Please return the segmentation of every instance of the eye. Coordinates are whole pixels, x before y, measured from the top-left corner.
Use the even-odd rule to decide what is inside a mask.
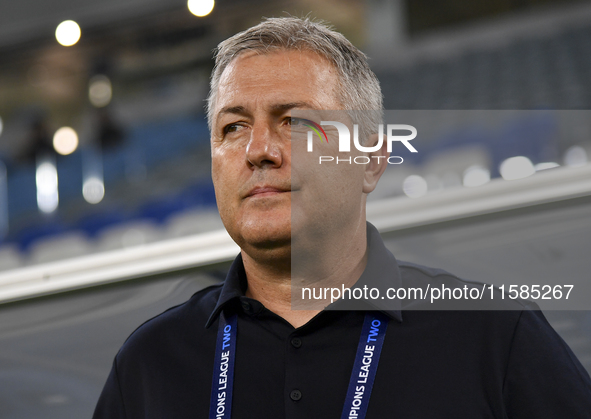
[[[308,128],[305,123],[305,120],[301,118],[291,117],[287,117],[286,120],[287,124],[290,128],[292,133],[302,133],[307,132]]]
[[[226,125],[223,129],[224,134],[226,134],[239,131],[240,129],[244,128],[242,125],[238,124],[228,124],[230,125]]]

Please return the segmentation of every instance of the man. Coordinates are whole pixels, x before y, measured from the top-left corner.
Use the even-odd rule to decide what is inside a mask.
[[[591,383],[587,373],[540,313],[514,301],[507,311],[464,311],[402,310],[420,302],[403,307],[398,299],[385,309],[370,299],[357,299],[354,306],[342,311],[344,299],[330,305],[331,311],[316,307],[292,310],[292,283],[303,284],[309,274],[322,283],[357,289],[366,286],[382,288],[444,283],[455,288],[468,284],[442,271],[397,262],[384,246],[377,231],[365,219],[365,202],[384,169],[383,159],[370,159],[371,164],[329,167],[318,182],[318,166],[292,164],[299,146],[291,136],[302,120],[292,115],[339,110],[382,110],[380,87],[363,54],[341,35],[305,18],[270,19],[219,44],[208,106],[212,153],[212,173],[219,210],[226,229],[241,249],[223,285],[211,287],[195,294],[190,300],[148,321],[132,334],[118,354],[94,414],[96,418],[401,418],[591,418]],[[293,255],[312,261],[294,269]],[[369,154],[376,157],[387,156],[384,146]],[[335,147],[332,132],[323,147]],[[364,134],[369,144],[380,138]]]

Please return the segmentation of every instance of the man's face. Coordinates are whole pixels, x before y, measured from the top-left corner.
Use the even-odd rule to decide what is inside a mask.
[[[244,53],[234,60],[224,71],[221,77],[212,119],[212,173],[219,210],[225,227],[242,249],[271,249],[283,246],[288,248],[291,238],[291,216],[292,194],[301,193],[306,204],[319,206],[318,201],[323,199],[317,187],[305,184],[304,178],[294,170],[292,183],[291,150],[291,110],[310,109],[341,109],[342,105],[337,99],[338,80],[337,71],[327,60],[312,52],[282,50],[263,54],[251,52]]]

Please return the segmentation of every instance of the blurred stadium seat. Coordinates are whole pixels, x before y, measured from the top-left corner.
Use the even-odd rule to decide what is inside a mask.
[[[99,232],[107,227],[125,222],[129,217],[124,214],[123,211],[111,210],[105,210],[107,211],[95,212],[81,217],[76,224],[76,227],[85,231],[88,236],[95,237]]]
[[[107,227],[100,232],[97,237],[96,247],[97,251],[105,251],[139,246],[156,241],[163,236],[161,229],[153,222],[149,220],[138,220],[128,222],[124,224]]]
[[[3,271],[17,268],[23,265],[23,262],[21,254],[17,246],[13,244],[0,244],[0,271]]]
[[[392,166],[387,168],[381,178],[373,192],[367,196],[368,202],[392,197],[402,195],[403,191],[402,187],[404,179],[413,174],[413,173],[417,173],[418,169],[410,164],[404,164],[399,166]]]
[[[30,247],[29,263],[44,263],[51,262],[78,256],[82,256],[90,253],[94,250],[92,245],[84,232],[78,231],[70,231],[59,235],[40,238],[35,241]]]
[[[139,218],[151,219],[158,223],[162,223],[170,216],[181,211],[187,207],[187,204],[183,197],[177,196],[167,196],[165,197],[161,197],[152,200],[141,205],[137,212],[138,219]]]
[[[423,166],[423,172],[426,176],[433,175],[439,178],[443,178],[446,173],[454,173],[460,178],[466,169],[471,166],[479,166],[485,168],[491,168],[491,159],[486,148],[478,144],[465,146],[457,149],[450,148],[443,150],[437,153],[433,153],[425,162]]]
[[[166,233],[167,237],[178,237],[207,232],[225,228],[224,227],[217,209],[190,209],[174,215],[168,218],[166,224]]]
[[[57,221],[52,221],[27,227],[19,232],[17,236],[17,241],[22,251],[28,251],[31,244],[40,239],[46,237],[55,236],[67,232],[67,227]]]

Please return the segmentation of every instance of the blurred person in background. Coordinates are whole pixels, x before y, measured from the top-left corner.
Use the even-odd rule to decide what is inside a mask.
[[[422,284],[464,287],[468,283],[444,271],[398,262],[385,247],[376,229],[365,220],[366,196],[374,189],[386,165],[378,163],[347,167],[340,176],[313,181],[306,171],[292,166],[292,112],[303,110],[382,110],[379,82],[367,64],[366,57],[342,35],[311,19],[288,18],[270,19],[219,44],[208,103],[212,154],[212,173],[220,215],[229,234],[241,248],[223,284],[201,290],[188,301],[142,324],[119,350],[93,418],[341,418],[589,418],[591,414],[591,378],[541,313],[523,303],[511,300],[502,311],[459,311],[405,310],[399,299],[386,310],[367,298],[352,310],[324,309],[292,310],[292,240],[297,234],[309,243],[323,270],[345,287],[405,287]],[[305,206],[309,217],[292,218],[294,197]],[[316,243],[307,232],[322,231]],[[387,155],[385,144],[374,156]]]
[[[22,160],[26,162],[35,162],[38,157],[56,154],[55,153],[52,142],[52,136],[48,125],[47,118],[43,115],[39,115],[34,117],[30,127],[28,135],[26,139],[27,147],[22,156]]]
[[[125,131],[117,121],[113,117],[110,111],[106,108],[99,108],[96,112],[97,123],[98,127],[97,141],[100,145],[102,150],[106,150],[120,146],[123,144],[125,136]]]

